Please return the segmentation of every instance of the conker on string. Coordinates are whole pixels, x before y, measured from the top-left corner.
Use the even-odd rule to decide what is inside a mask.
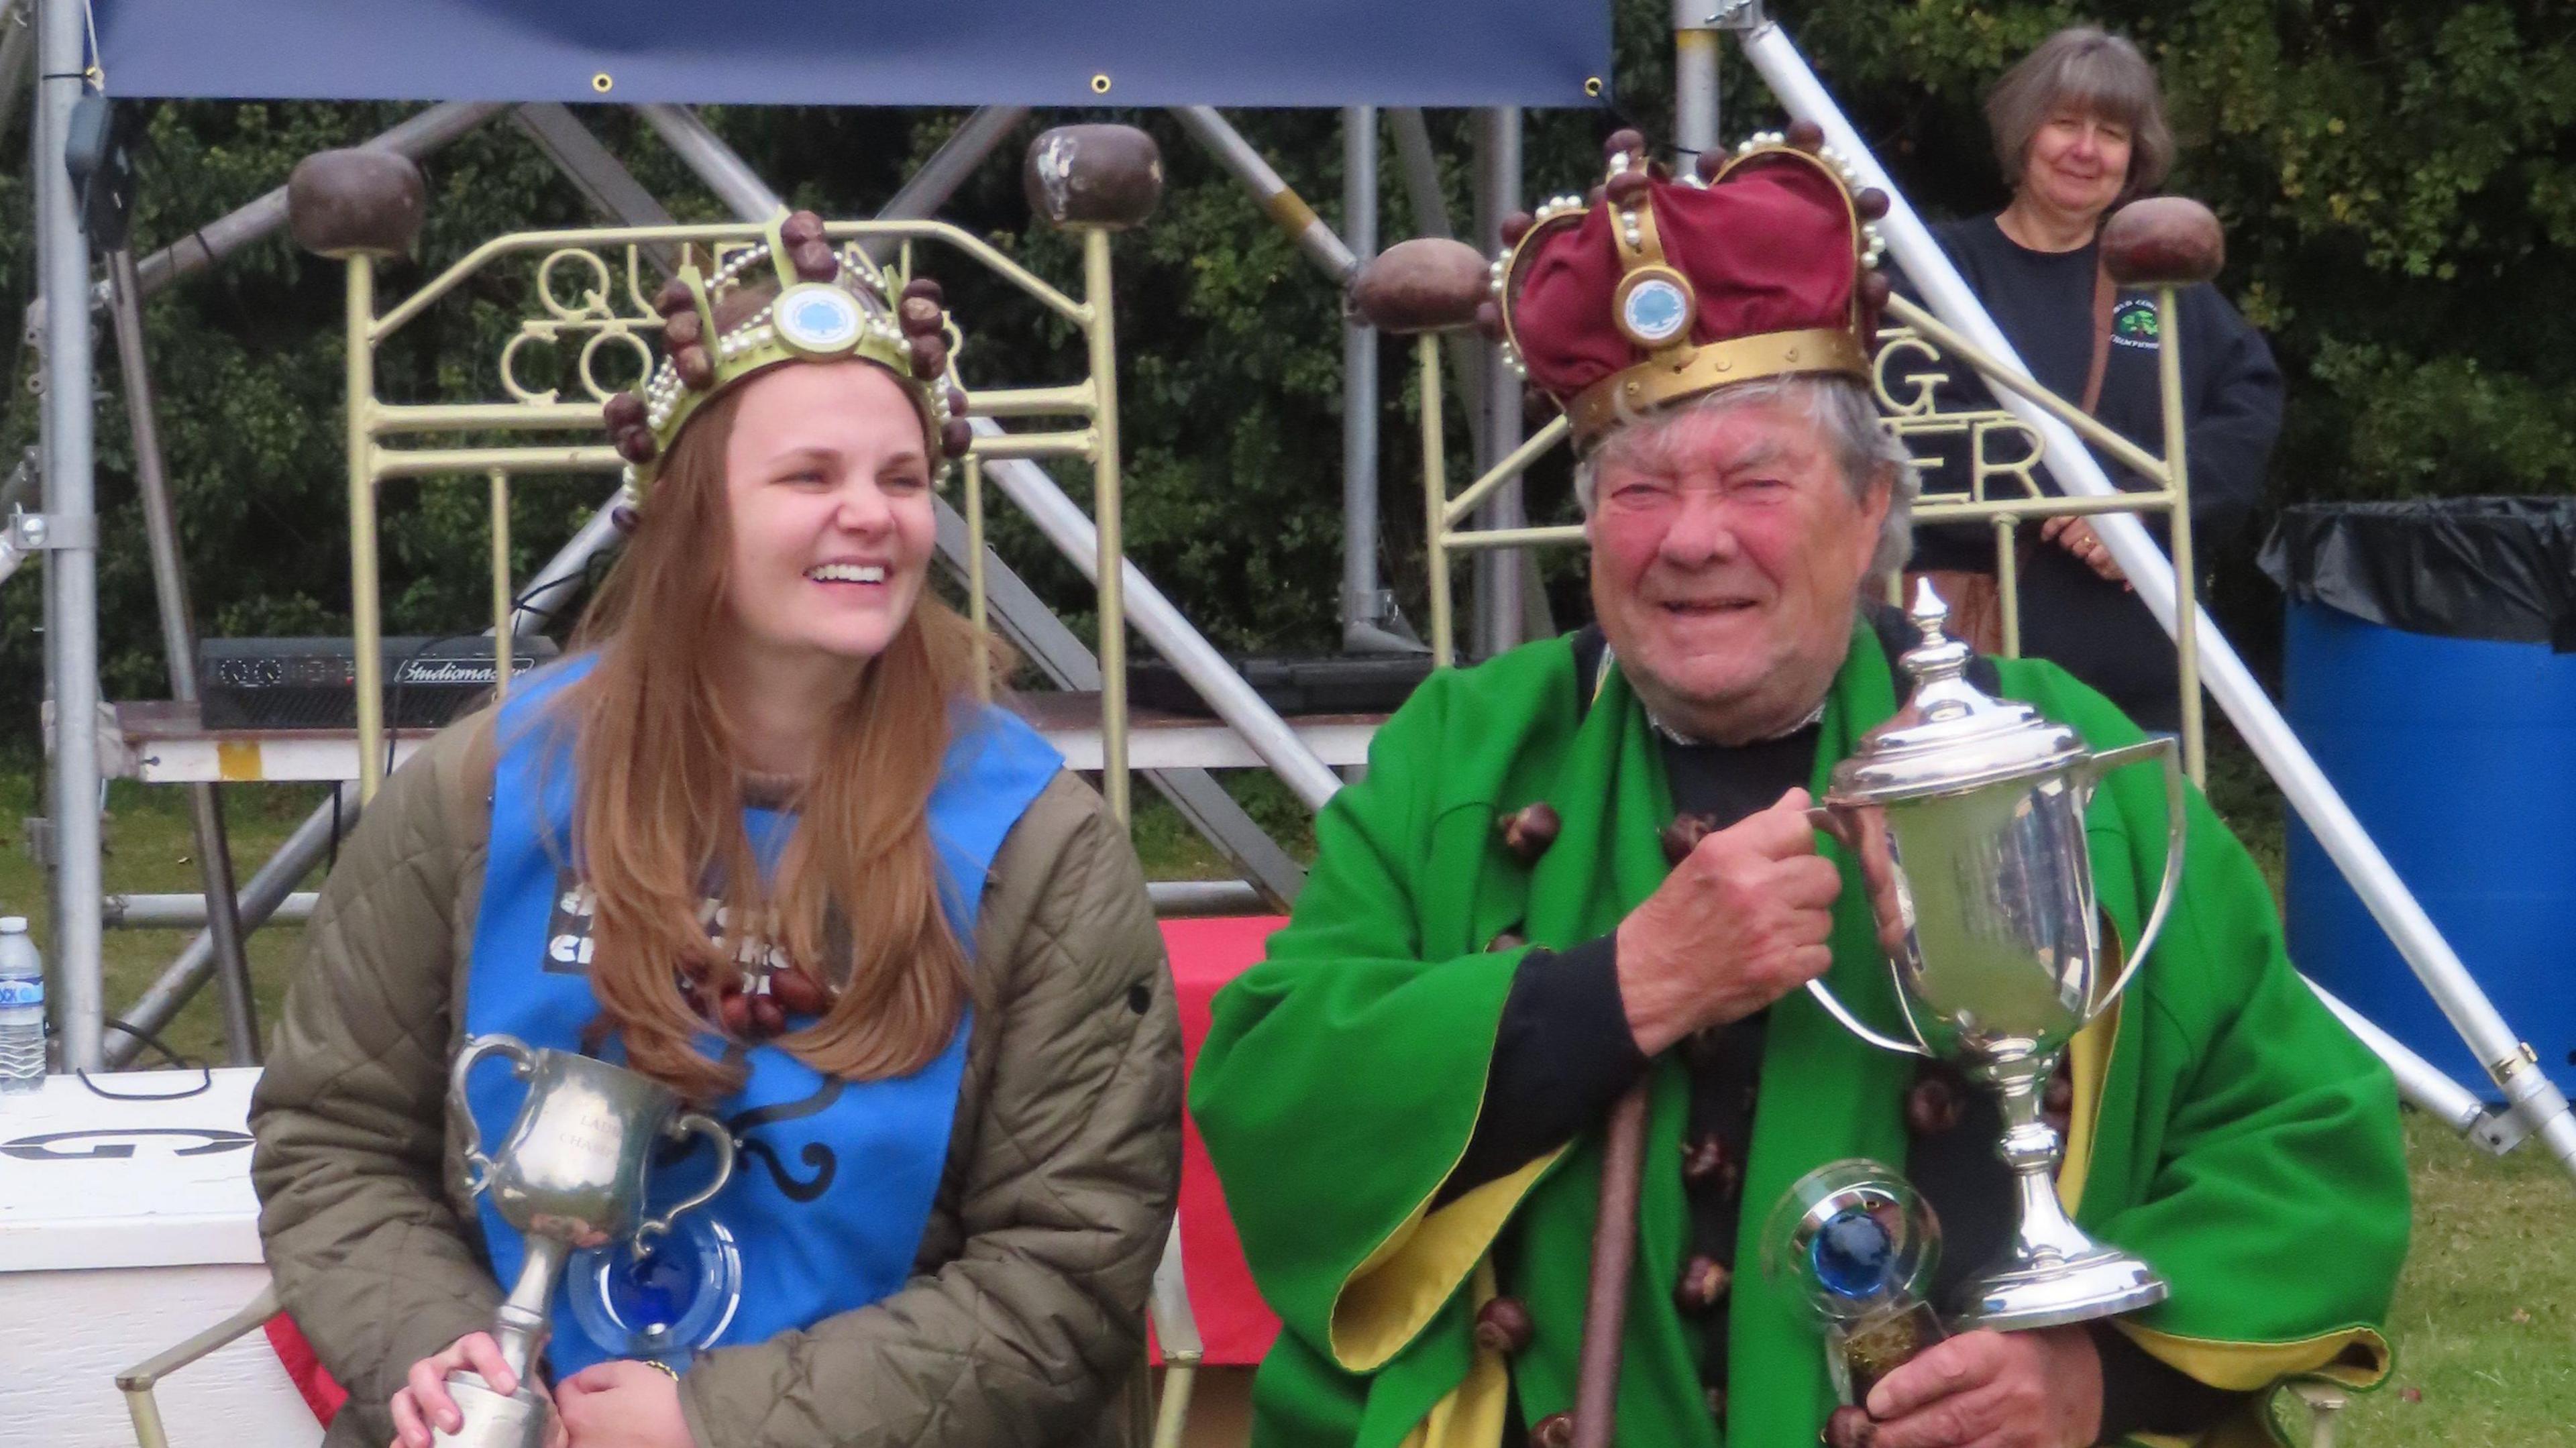
[[[608,431],[613,434],[630,427],[641,427],[647,423],[647,410],[641,398],[630,392],[621,391],[607,399],[603,406],[603,420]]]
[[[944,313],[939,303],[926,297],[907,297],[900,302],[897,309],[897,320],[902,331],[909,335],[928,335],[940,333],[944,328]]]
[[[1875,187],[1865,187],[1855,194],[1854,203],[1857,214],[1865,221],[1875,221],[1885,216],[1891,207],[1890,199],[1885,192]]]
[[[808,243],[823,242],[825,235],[825,226],[819,215],[809,210],[800,210],[790,215],[781,223],[779,236],[791,249]]]
[[[794,1014],[809,1015],[821,1013],[828,1004],[828,997],[819,983],[801,967],[777,971],[770,978],[771,993],[783,1008]]]
[[[626,461],[640,465],[652,462],[657,454],[656,442],[649,430],[637,424],[618,430],[613,437],[613,445],[618,455]]]
[[[1966,1101],[1960,1086],[1942,1074],[1927,1074],[1910,1088],[1905,1101],[1905,1113],[1909,1129],[1918,1135],[1927,1136],[1944,1134],[1956,1128],[1965,1115]]]
[[[1714,820],[1704,815],[1683,812],[1661,831],[1659,841],[1668,864],[1676,866],[1691,853],[1702,839],[1717,830]]]
[[[695,297],[683,280],[675,277],[664,284],[657,292],[653,301],[654,309],[667,318],[682,312],[695,313]]]
[[[750,999],[738,989],[727,989],[720,997],[718,1016],[724,1030],[735,1037],[748,1037],[753,1023]]]
[[[1633,204],[1646,194],[1650,185],[1649,177],[1644,171],[1628,170],[1611,177],[1604,185],[1605,194],[1612,203],[1625,207]]]
[[[1493,340],[1502,340],[1506,334],[1503,314],[1498,303],[1489,299],[1478,303],[1475,313],[1475,326],[1480,333]]]
[[[1859,281],[1860,296],[1865,307],[1874,312],[1884,310],[1892,296],[1893,286],[1891,279],[1882,272],[1872,270],[1863,274]]]
[[[702,341],[704,334],[702,319],[693,307],[671,314],[664,325],[664,346],[671,349],[695,345]]]
[[[1697,174],[1704,182],[1714,180],[1730,159],[1723,151],[1713,149],[1699,154],[1694,164]]]
[[[925,276],[912,278],[905,284],[901,294],[904,299],[925,298],[936,304],[944,304],[944,291],[935,279]]]
[[[1727,1156],[1724,1139],[1712,1132],[1684,1142],[1681,1174],[1685,1183],[1694,1185],[1714,1180],[1725,1167]]]
[[[1787,144],[1800,150],[1812,153],[1819,151],[1825,143],[1825,133],[1820,125],[1812,121],[1802,119],[1791,122],[1786,128],[1784,134]]]
[[[963,458],[971,448],[974,435],[971,425],[963,418],[952,418],[942,425],[940,437],[943,455],[949,459]]]
[[[1613,132],[1604,142],[1604,160],[1614,160],[1621,155],[1642,153],[1646,146],[1645,137],[1637,129],[1624,127]]]
[[[1526,211],[1517,211],[1504,218],[1500,225],[1499,234],[1504,246],[1517,246],[1520,242],[1535,225],[1535,217]]]
[[[1475,1340],[1481,1345],[1506,1355],[1514,1355],[1526,1348],[1534,1336],[1534,1322],[1525,1303],[1516,1297],[1498,1296],[1485,1304],[1477,1313],[1474,1329]]]
[[[1498,820],[1496,827],[1505,848],[1514,858],[1524,864],[1535,863],[1556,840],[1563,829],[1559,813],[1546,802],[1540,800]]]
[[[799,243],[791,247],[789,261],[798,275],[808,281],[828,282],[838,276],[839,260],[828,243],[818,239],[813,241]]]
[[[704,346],[691,346],[672,350],[670,360],[676,373],[684,384],[694,390],[703,391],[710,387],[714,379],[714,368],[710,355]]]
[[[1818,1437],[1824,1448],[1869,1448],[1875,1439],[1876,1425],[1861,1407],[1845,1405],[1836,1407],[1828,1417]]]
[[[967,414],[969,407],[969,399],[964,391],[951,387],[946,393],[946,410],[951,418],[962,418]]]
[[[946,369],[948,353],[944,338],[925,336],[911,339],[910,349],[912,370],[916,378],[927,380],[940,376]]]
[[[785,1012],[777,1000],[768,994],[749,996],[752,1029],[761,1037],[774,1037],[784,1032],[787,1024]]]
[[[620,504],[611,509],[611,524],[619,533],[630,535],[635,532],[640,525],[640,514],[636,508],[630,505]]]

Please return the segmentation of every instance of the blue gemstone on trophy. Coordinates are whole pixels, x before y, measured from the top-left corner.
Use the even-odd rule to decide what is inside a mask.
[[[1845,1298],[1867,1298],[1884,1292],[1890,1285],[1897,1247],[1886,1226],[1866,1210],[1850,1209],[1836,1214],[1816,1233],[1809,1251],[1816,1281],[1827,1290]]]

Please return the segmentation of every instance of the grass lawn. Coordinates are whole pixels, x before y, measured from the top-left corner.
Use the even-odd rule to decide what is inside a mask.
[[[2568,1230],[2576,1184],[2533,1146],[2498,1161],[2410,1111],[2407,1134],[2416,1196],[2414,1247],[2391,1318],[2399,1369],[2388,1388],[2355,1401],[2336,1434],[2342,1448],[2433,1448],[2437,1445],[2576,1445],[2576,1234]],[[111,891],[193,891],[199,887],[181,791],[120,782],[111,787],[107,887]],[[2279,805],[2240,750],[2213,740],[2213,797],[2278,885],[2280,852]],[[239,873],[245,877],[324,795],[318,788],[233,785],[224,792]],[[1227,874],[1223,862],[1142,786],[1135,833],[1155,878],[1211,878]],[[107,933],[107,999],[111,1015],[136,996],[186,942],[181,932],[111,931]],[[252,937],[255,984],[264,1022],[272,1019],[300,946],[300,929],[280,927]],[[0,851],[0,910],[29,914],[43,940],[45,905],[40,875],[22,850]],[[203,992],[166,1034],[175,1050],[205,1059],[220,1055],[221,1031],[212,991]],[[1265,779],[1244,789],[1247,807],[1303,856],[1312,851],[1293,804]],[[13,819],[36,812],[34,786],[24,775],[0,775],[0,803]]]

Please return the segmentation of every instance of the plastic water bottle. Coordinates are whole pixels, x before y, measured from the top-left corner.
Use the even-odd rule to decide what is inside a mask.
[[[29,935],[25,917],[0,917],[0,1093],[35,1091],[41,1086],[46,1066],[44,979],[41,955]]]

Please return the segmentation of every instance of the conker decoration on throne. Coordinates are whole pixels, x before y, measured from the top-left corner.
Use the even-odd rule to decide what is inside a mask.
[[[1887,211],[1886,197],[1859,184],[1815,128],[1802,122],[1786,134],[1759,134],[1731,155],[1701,157],[1698,179],[1678,181],[1646,157],[1642,136],[1624,129],[1607,140],[1607,179],[1586,198],[1562,197],[1503,225],[1507,253],[1494,264],[1494,300],[1479,312],[1480,325],[1504,341],[1517,370],[1565,410],[1579,449],[1588,449],[1623,420],[1717,388],[1765,377],[1826,372],[1869,381],[1870,345],[1890,284],[1875,268],[1882,248],[1873,222]]]
[[[603,421],[626,467],[628,487],[640,504],[662,456],[699,407],[739,381],[779,363],[853,357],[877,362],[904,383],[944,458],[962,457],[972,442],[964,392],[954,383],[950,356],[957,343],[938,282],[920,276],[894,283],[857,248],[834,249],[815,212],[779,212],[765,225],[765,238],[730,256],[709,275],[691,260],[654,296],[653,308],[663,316],[664,359],[636,392],[619,392],[604,404]],[[749,289],[764,272],[776,286],[772,295]]]

